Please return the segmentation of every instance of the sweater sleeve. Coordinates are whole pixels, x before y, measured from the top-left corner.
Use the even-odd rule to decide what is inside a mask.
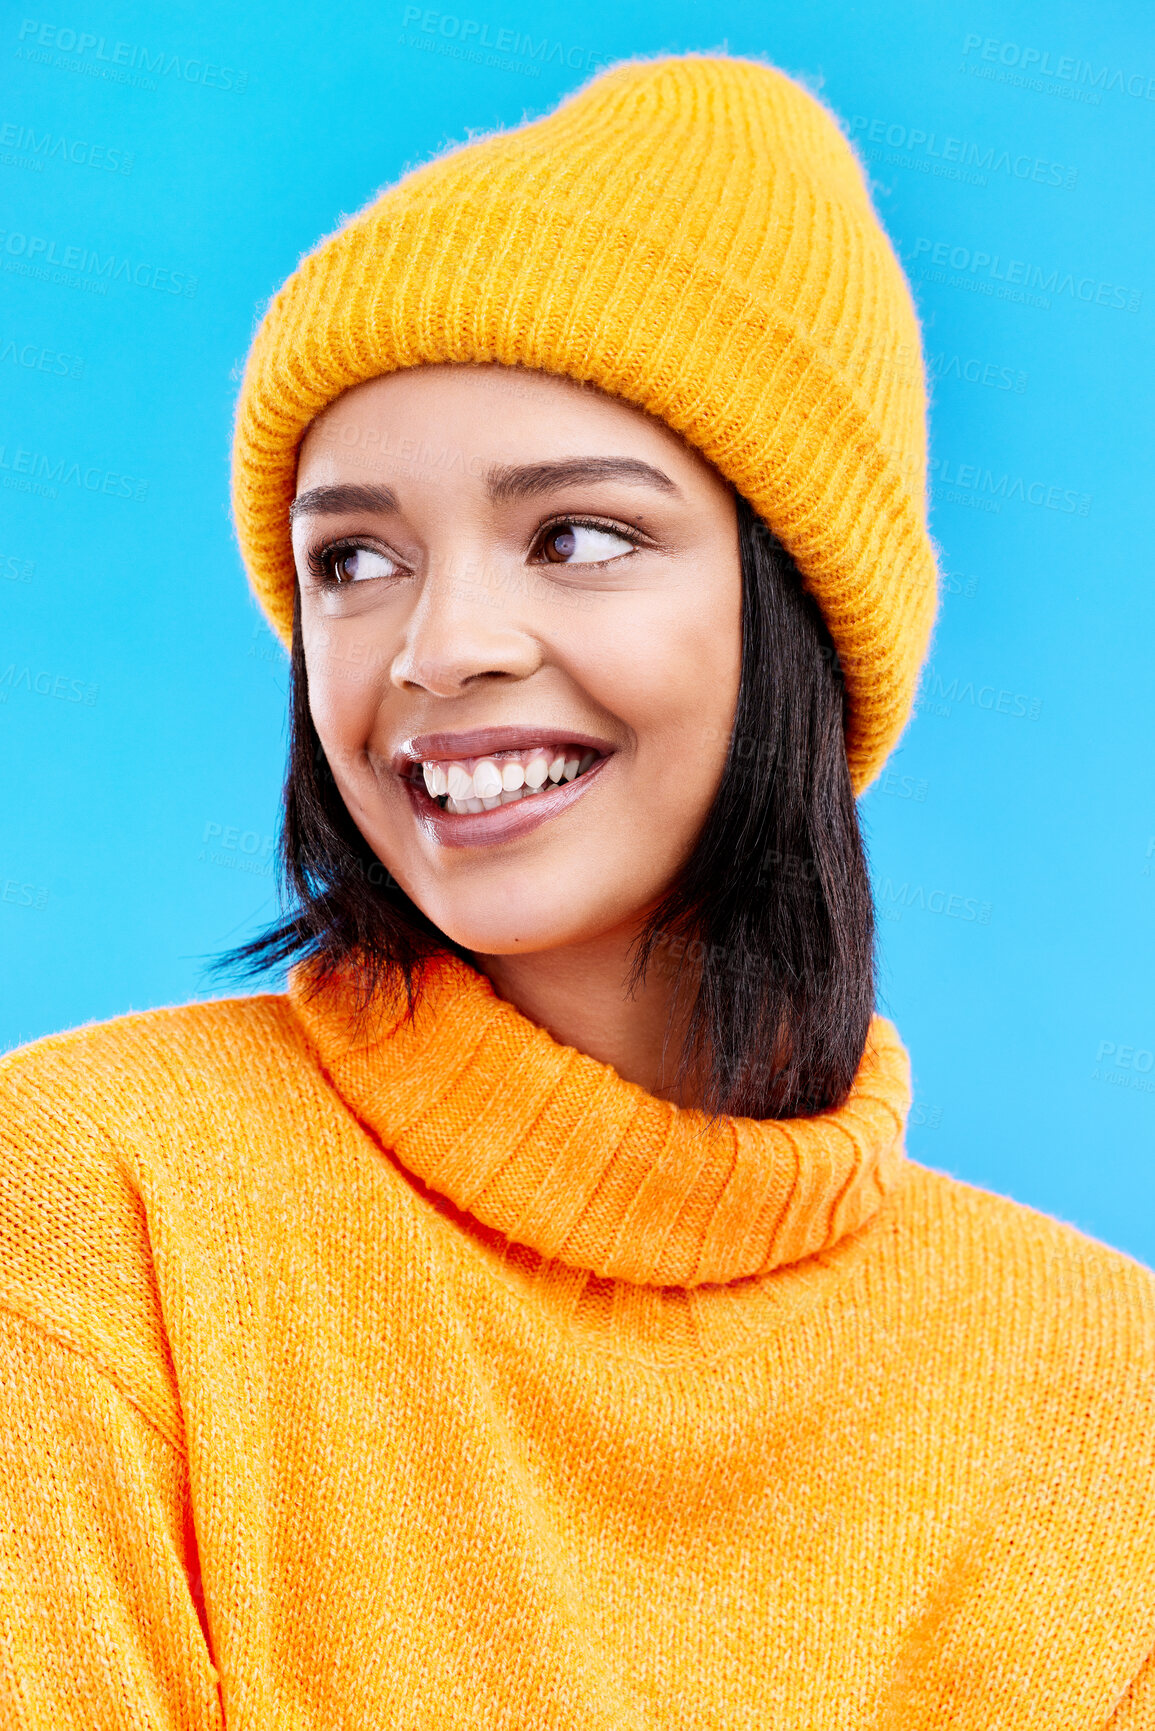
[[[97,1027],[45,1039],[0,1061],[0,1727],[13,1731],[218,1731],[224,1719],[200,1592],[182,1411],[153,1259],[148,1198],[159,1193],[155,1174],[146,1185],[135,1121],[148,1110],[148,1087],[119,1040]]]
[[[1151,1653],[1105,1726],[1103,1731],[1155,1731],[1155,1653]]]
[[[10,1310],[0,1309],[0,1723],[9,1731],[220,1731],[225,1722],[198,1594],[199,1581],[184,1458],[117,1386],[77,1352]]]

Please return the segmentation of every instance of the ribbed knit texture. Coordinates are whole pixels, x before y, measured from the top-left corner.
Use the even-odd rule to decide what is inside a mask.
[[[1070,1227],[910,1161],[900,1143],[909,1098],[905,1053],[880,1019],[849,1102],[819,1119],[709,1126],[552,1040],[459,961],[436,962],[415,1025],[399,1025],[394,1002],[356,1036],[340,983],[309,1002],[302,991],[146,1013],[37,1042],[0,1065],[0,1721],[3,1731],[460,1731],[1152,1731],[1155,1715],[1155,1275]]]
[[[936,606],[936,564],[926,525],[926,406],[919,328],[904,274],[873,210],[859,162],[824,106],[780,71],[742,59],[689,56],[611,68],[541,121],[472,143],[405,176],[307,257],[272,301],[250,352],[236,416],[233,493],[238,536],[254,588],[278,633],[290,641],[294,579],[288,520],[300,440],[311,419],[349,386],[418,363],[501,362],[587,380],[660,418],[703,452],[758,510],[795,558],[826,619],[844,670],[849,701],[846,747],[857,791],[875,776],[908,717]]]

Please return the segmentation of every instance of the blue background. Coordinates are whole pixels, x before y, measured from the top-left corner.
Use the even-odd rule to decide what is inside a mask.
[[[883,218],[911,272],[932,371],[933,528],[946,576],[942,615],[917,714],[887,775],[862,803],[881,912],[882,1002],[911,1049],[917,1089],[908,1147],[916,1159],[1044,1210],[1155,1264],[1155,775],[1152,768],[1151,336],[1155,294],[1155,29],[1140,4],[808,4],[552,4],[466,0],[457,14],[388,3],[125,5],[39,0],[2,26],[0,422],[0,729],[4,733],[0,908],[3,1044],[125,1011],[221,993],[203,974],[204,959],[262,926],[276,910],[271,860],[283,759],[286,663],[248,594],[229,525],[228,445],[237,378],[261,308],[305,251],[394,177],[454,140],[544,112],[599,65],[627,55],[721,48],[769,58],[819,91],[861,143]],[[132,272],[102,280],[90,254]]]

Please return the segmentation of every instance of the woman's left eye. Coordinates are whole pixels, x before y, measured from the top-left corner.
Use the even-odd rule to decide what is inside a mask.
[[[378,551],[364,547],[346,546],[329,550],[326,562],[333,579],[337,584],[344,586],[381,576],[392,576],[397,574],[398,568],[394,560]]]
[[[547,562],[575,564],[600,563],[634,551],[637,544],[623,534],[602,527],[574,522],[563,522],[548,529],[539,544]]]

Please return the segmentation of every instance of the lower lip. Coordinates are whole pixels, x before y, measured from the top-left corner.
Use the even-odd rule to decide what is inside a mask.
[[[528,795],[520,801],[478,813],[451,813],[441,808],[429,794],[423,783],[404,778],[411,803],[420,822],[440,845],[454,849],[496,845],[520,838],[574,805],[612,759],[608,756],[598,759],[582,774],[569,783],[557,784],[547,792]]]

